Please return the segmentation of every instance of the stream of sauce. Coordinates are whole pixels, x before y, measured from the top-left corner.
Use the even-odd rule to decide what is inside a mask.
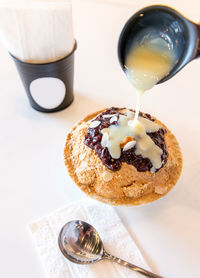
[[[121,153],[120,143],[128,136],[133,138],[136,142],[136,149],[135,153],[142,156],[144,158],[148,158],[152,164],[151,172],[153,173],[162,167],[162,162],[161,157],[163,152],[153,141],[147,133],[150,132],[154,132],[159,130],[160,126],[150,120],[139,117],[139,112],[141,104],[141,100],[144,93],[145,92],[150,89],[171,71],[175,63],[175,58],[172,45],[171,45],[164,35],[163,37],[150,32],[140,40],[132,45],[128,52],[125,62],[126,74],[128,79],[135,88],[137,93],[137,99],[136,112],[127,111],[127,115],[119,117],[118,125],[112,125],[104,130],[102,130],[103,135],[101,143],[103,147],[107,147],[112,158],[117,159],[120,157]]]
[[[156,34],[151,32],[146,36],[144,36],[142,40],[132,45],[127,56],[125,61],[126,73],[128,79],[135,88],[136,89],[137,97],[136,111],[134,119],[131,125],[134,134],[138,134],[136,139],[137,143],[136,153],[140,154],[144,157],[148,157],[153,164],[152,173],[156,169],[161,167],[161,160],[162,150],[155,145],[147,134],[147,126],[144,125],[138,117],[141,104],[142,97],[145,92],[150,89],[169,73],[173,67],[175,63],[175,58],[173,50],[173,47],[165,36],[159,36]]]

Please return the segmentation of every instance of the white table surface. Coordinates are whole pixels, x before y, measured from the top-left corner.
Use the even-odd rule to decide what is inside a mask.
[[[72,201],[81,199],[86,197],[73,183],[68,176],[63,161],[63,149],[67,133],[74,123],[88,113],[109,106],[126,106],[134,108],[136,102],[134,90],[128,82],[118,63],[116,51],[118,37],[121,29],[126,20],[139,8],[157,2],[147,1],[105,1],[89,1],[74,0],[74,28],[78,46],[76,53],[75,76],[75,100],[69,108],[61,112],[50,114],[41,113],[30,108],[22,85],[14,65],[5,48],[0,44],[0,226],[0,277],[39,278],[46,277],[28,230],[28,223]],[[196,60],[191,63],[172,79],[161,85],[157,86],[145,95],[141,109],[156,116],[167,125],[176,136],[180,143],[184,158],[184,165],[182,175],[177,185],[166,197],[151,204],[139,207],[120,207],[116,208],[122,220],[142,251],[153,270],[169,278],[196,278],[200,277],[200,166],[200,102],[199,83],[200,61]],[[158,1],[170,4],[197,22],[200,15],[200,0],[182,1],[171,1]]]

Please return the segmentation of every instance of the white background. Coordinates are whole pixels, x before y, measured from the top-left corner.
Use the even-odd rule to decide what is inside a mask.
[[[0,44],[0,226],[0,277],[41,278],[45,276],[28,230],[28,223],[59,208],[72,201],[86,197],[73,183],[68,176],[63,161],[63,149],[67,133],[74,123],[89,113],[105,107],[117,106],[134,108],[136,100],[134,90],[128,82],[118,63],[116,51],[118,37],[121,29],[128,18],[141,7],[155,3],[151,1],[92,1],[74,0],[74,30],[78,45],[76,53],[75,74],[75,100],[71,106],[64,111],[52,114],[41,113],[30,108],[23,88],[13,62],[4,47]],[[181,146],[184,159],[184,165],[182,175],[177,185],[165,198],[148,205],[137,207],[120,207],[116,208],[123,222],[135,240],[153,271],[157,272],[168,278],[200,278],[200,172],[200,93],[199,89],[200,75],[200,59],[189,64],[178,74],[164,84],[156,86],[144,96],[142,110],[156,116],[167,125],[176,136]],[[194,21],[198,21],[200,14],[200,4],[199,0],[181,1],[170,1],[158,1],[168,4],[176,8]]]

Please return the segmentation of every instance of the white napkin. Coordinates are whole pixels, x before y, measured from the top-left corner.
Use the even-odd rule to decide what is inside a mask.
[[[43,0],[37,1],[18,1],[15,0],[11,1],[5,1],[0,3],[0,38],[10,53],[19,59],[23,61],[35,63],[43,63],[57,60],[65,56],[72,51],[74,44],[72,21],[71,1],[66,0],[58,1],[54,0],[48,1]]]
[[[47,274],[47,277],[52,278],[102,278],[106,277],[111,278],[126,278],[133,277],[135,278],[144,277],[140,274],[126,268],[110,261],[105,260],[89,265],[77,265],[67,260],[61,253],[58,247],[58,235],[61,228],[66,222],[77,219],[85,221],[93,225],[99,233],[103,241],[106,250],[112,254],[146,269],[150,270],[148,266],[130,235],[122,223],[114,208],[108,205],[99,203],[97,201],[86,199],[68,205],[64,208],[53,213],[41,219],[30,224],[30,228],[33,235],[37,250],[40,256]]]

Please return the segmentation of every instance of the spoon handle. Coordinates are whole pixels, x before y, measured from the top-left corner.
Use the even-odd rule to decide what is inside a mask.
[[[126,267],[130,268],[130,269],[138,272],[146,276],[146,277],[155,278],[165,278],[163,277],[158,275],[151,272],[140,267],[136,266],[135,265],[125,261],[110,254],[105,251],[104,250],[103,258],[106,259],[110,260]]]

